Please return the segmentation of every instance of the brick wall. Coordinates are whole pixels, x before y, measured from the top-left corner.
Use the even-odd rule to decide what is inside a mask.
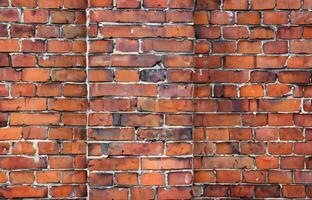
[[[116,199],[126,199],[130,195],[133,199],[176,198],[191,198],[193,141],[192,136],[193,86],[191,76],[193,65],[193,45],[195,36],[192,24],[194,7],[192,1],[158,1],[152,0],[138,1],[118,0],[113,5],[105,1],[91,1],[87,13],[89,17],[89,41],[89,69],[90,111],[88,129],[90,197],[92,199],[100,199],[104,196]],[[182,185],[188,187],[171,187],[177,185]]]
[[[298,198],[311,197],[312,188],[308,185],[312,180],[311,163],[310,156],[312,152],[311,132],[308,126],[312,126],[311,115],[311,66],[311,28],[306,26],[311,24],[311,11],[312,1],[306,0],[226,0],[222,1],[214,0],[198,0],[195,18],[196,35],[194,83],[197,89],[194,96],[195,105],[194,132],[194,181],[195,189],[194,196],[199,197]]]
[[[0,77],[1,98],[0,103],[1,119],[0,138],[1,142],[0,159],[0,196],[6,198],[62,198],[69,197],[73,198],[86,197],[87,193],[86,186],[86,111],[87,107],[86,88],[86,40],[86,19],[85,10],[87,6],[86,2],[67,0],[61,1],[41,0],[0,0],[0,32],[1,36],[0,43],[1,60]]]
[[[312,198],[312,128],[311,42],[312,34],[312,0],[113,0],[0,0],[0,198],[78,199],[146,199],[267,198]]]

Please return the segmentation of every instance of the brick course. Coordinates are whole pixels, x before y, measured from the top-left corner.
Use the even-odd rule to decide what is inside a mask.
[[[15,198],[66,199],[185,199],[228,198],[312,198],[312,177],[310,156],[312,152],[311,59],[311,17],[312,1],[306,0],[106,0],[0,0],[0,147],[0,197],[8,199]]]

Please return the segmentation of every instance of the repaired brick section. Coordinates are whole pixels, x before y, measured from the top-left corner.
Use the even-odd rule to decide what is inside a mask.
[[[88,137],[89,157],[89,170],[92,181],[90,188],[90,199],[100,199],[105,195],[110,199],[140,199],[164,199],[169,198],[188,199],[192,197],[192,151],[193,143],[192,136],[193,96],[194,86],[191,79],[181,78],[181,74],[192,72],[194,65],[193,57],[195,39],[193,25],[193,17],[194,5],[193,1],[182,1],[116,0],[116,4],[100,6],[94,1],[88,9],[90,15],[89,32],[89,44],[92,50],[88,53],[89,59],[89,72],[92,76],[92,81],[89,85],[90,92],[89,131]],[[109,181],[96,181],[96,177],[109,177]]]
[[[0,20],[2,25],[0,45],[1,57],[1,97],[0,101],[1,119],[0,135],[1,139],[1,157],[0,161],[1,179],[0,197],[8,199],[14,198],[65,199],[87,198],[86,141],[86,123],[68,123],[68,115],[79,115],[86,119],[87,102],[86,95],[86,40],[86,35],[76,30],[74,36],[67,33],[68,29],[79,28],[85,32],[86,28],[86,1],[47,0],[6,0],[1,2],[1,6],[7,7],[0,9]]]
[[[0,82],[0,155],[0,198],[82,199],[165,199],[248,198],[252,199],[275,198],[312,198],[311,147],[312,143],[311,68],[312,63],[311,52],[311,0],[110,0],[1,0],[0,5]]]
[[[305,26],[311,23],[308,10],[308,0],[249,0],[198,0],[194,22],[196,31],[194,84],[196,83],[194,99],[195,103],[194,126],[194,176],[193,197],[200,198],[310,198],[309,189],[310,178],[309,155],[311,151],[310,134],[311,120],[310,99],[302,99],[311,97],[308,89],[311,82],[311,45],[306,34],[303,34],[304,29],[308,31]],[[216,62],[217,56],[223,62]],[[211,90],[206,92],[203,88]]]

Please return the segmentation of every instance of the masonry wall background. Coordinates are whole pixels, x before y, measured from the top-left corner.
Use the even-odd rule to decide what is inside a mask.
[[[88,9],[89,21],[89,72],[90,106],[88,143],[89,149],[90,199],[100,199],[106,196],[117,199],[125,199],[129,196],[133,199],[191,198],[193,140],[192,135],[193,87],[191,76],[193,65],[193,45],[195,36],[192,24],[194,7],[192,1],[160,1],[148,0],[150,1],[117,1],[114,5],[101,1],[93,1]],[[188,187],[178,188],[170,187],[181,184]]]
[[[312,0],[113,0],[6,0],[0,0],[0,141],[0,198],[77,199],[153,199],[262,198],[312,198],[312,174],[311,167],[312,139],[311,90]]]
[[[0,141],[1,139],[0,178],[1,185],[0,196],[4,198],[62,198],[66,197],[77,198],[87,196],[86,143],[86,112],[87,108],[86,77],[86,19],[85,10],[88,3],[84,1],[58,0],[54,1],[44,0],[0,0],[1,37],[0,41],[1,61],[0,75],[1,83],[1,98],[0,102],[1,118]]]
[[[195,18],[196,30],[196,46],[194,83],[199,88],[194,96],[195,105],[194,132],[194,183],[196,192],[193,196],[204,197],[219,197],[280,198],[311,198],[311,147],[311,91],[311,27],[311,11],[312,1],[288,0],[253,0],[249,1],[241,0],[226,0],[222,2],[214,1],[197,1],[197,10]]]

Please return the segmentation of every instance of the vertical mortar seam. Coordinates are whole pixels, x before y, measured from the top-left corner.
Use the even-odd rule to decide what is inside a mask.
[[[89,191],[90,193],[89,179],[90,173],[88,169],[88,151],[89,153],[88,146],[88,140],[89,120],[90,102],[90,98],[89,79],[89,51],[90,47],[89,42],[89,27],[90,19],[89,14],[90,0],[88,0],[87,5],[87,7],[85,11],[86,15],[86,40],[86,54],[85,52],[86,60],[86,69],[85,67],[86,73],[86,83],[87,95],[86,99],[87,101],[86,120],[86,162],[87,179],[86,181],[87,195],[86,199],[89,200]]]

